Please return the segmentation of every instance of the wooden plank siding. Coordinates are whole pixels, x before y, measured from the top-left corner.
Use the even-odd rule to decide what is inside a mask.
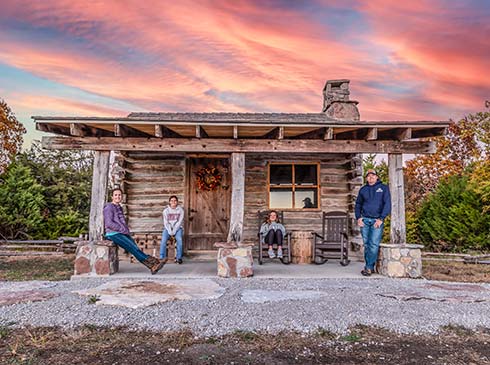
[[[186,182],[185,165],[185,156],[167,155],[163,153],[154,152],[129,152],[124,157],[124,165],[125,177],[123,181],[124,185],[124,192],[126,197],[125,204],[126,212],[130,229],[137,232],[146,231],[161,231],[163,227],[162,211],[168,204],[168,200],[171,195],[176,195],[179,199],[179,204],[183,207]]]

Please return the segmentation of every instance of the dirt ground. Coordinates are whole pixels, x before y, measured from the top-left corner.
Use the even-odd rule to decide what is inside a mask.
[[[428,279],[433,280],[454,281],[463,282],[486,283],[490,283],[490,265],[486,264],[466,264],[461,262],[441,261],[423,261],[423,276]]]
[[[249,332],[239,332],[219,338],[198,338],[186,331],[175,333],[130,332],[123,329],[86,327],[67,331],[51,328],[43,328],[15,330],[5,327],[0,327],[0,364],[7,364],[164,364],[313,364],[319,363],[332,364],[490,364],[490,330],[470,331],[456,327],[445,328],[439,335],[431,336],[398,335],[384,330],[365,327],[355,327],[347,336],[337,336],[321,329],[309,336],[296,333],[284,333],[274,336]]]

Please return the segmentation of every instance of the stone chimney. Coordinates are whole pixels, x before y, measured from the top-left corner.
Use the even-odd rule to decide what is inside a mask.
[[[324,102],[322,111],[331,118],[344,121],[351,120],[357,121],[360,120],[360,115],[357,106],[358,102],[349,100],[350,91],[349,90],[349,84],[350,80],[344,79],[340,79],[338,80],[328,80],[323,89]]]

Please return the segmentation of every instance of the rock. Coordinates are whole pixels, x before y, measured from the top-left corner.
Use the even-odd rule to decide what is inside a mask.
[[[233,249],[225,248],[218,248],[217,265],[218,276],[223,277],[248,277],[253,276],[253,266],[252,247],[242,247]]]
[[[119,247],[109,240],[102,240],[98,241],[81,241],[77,242],[78,246],[77,247],[75,263],[75,275],[110,275],[115,273],[118,271],[119,263],[117,249]]]

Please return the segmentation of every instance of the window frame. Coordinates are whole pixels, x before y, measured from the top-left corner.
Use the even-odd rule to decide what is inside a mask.
[[[321,184],[320,173],[320,162],[316,161],[293,161],[295,162],[287,161],[273,161],[275,162],[269,161],[267,165],[267,205],[269,209],[275,209],[283,211],[321,211],[321,194],[320,196],[321,189],[320,182]],[[315,185],[310,185],[306,186],[302,189],[301,186],[302,185],[296,185],[295,180],[295,165],[309,165],[316,166],[317,180]],[[270,171],[272,165],[290,165],[292,170],[292,183],[287,185],[275,185],[270,183]],[[285,208],[271,207],[270,200],[271,188],[276,189],[292,189],[292,208]],[[296,189],[298,190],[304,190],[309,189],[311,190],[316,189],[317,203],[317,208],[299,208],[295,207],[295,195]],[[297,189],[297,186],[301,188]]]

